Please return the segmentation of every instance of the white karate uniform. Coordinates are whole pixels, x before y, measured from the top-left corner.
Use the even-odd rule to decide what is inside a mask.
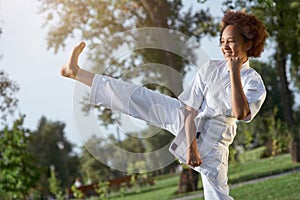
[[[90,100],[90,104],[99,105],[126,113],[132,116],[146,121],[156,126],[160,127],[169,131],[176,136],[174,141],[170,146],[170,152],[174,154],[181,162],[185,162],[186,154],[186,144],[184,126],[184,119],[185,113],[184,104],[188,105],[198,111],[195,121],[197,132],[202,133],[197,136],[198,147],[203,164],[192,169],[201,172],[205,199],[210,199],[214,200],[221,199],[233,199],[229,195],[229,188],[227,184],[228,162],[228,147],[232,142],[236,134],[236,120],[233,116],[231,108],[230,87],[230,79],[226,61],[215,60],[208,62],[202,67],[197,72],[190,87],[186,88],[178,98],[178,100],[148,89],[143,87],[105,76],[96,75],[93,81]],[[249,60],[243,66],[241,70],[241,78],[243,89],[249,104],[250,114],[245,121],[250,122],[258,112],[266,96],[266,91],[262,80],[259,74],[249,66]]]

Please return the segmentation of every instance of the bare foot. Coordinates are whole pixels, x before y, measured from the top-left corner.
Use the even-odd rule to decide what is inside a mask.
[[[80,42],[79,44],[74,47],[71,53],[71,55],[68,61],[62,66],[61,71],[60,70],[62,76],[70,78],[75,79],[80,68],[79,69],[78,62],[78,58],[81,53],[83,50],[85,46],[85,44],[84,42]]]

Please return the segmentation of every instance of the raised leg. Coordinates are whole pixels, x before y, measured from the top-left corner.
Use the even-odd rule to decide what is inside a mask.
[[[182,103],[178,100],[162,94],[137,85],[120,80],[105,76],[96,75],[93,82],[92,87],[90,102],[95,105],[101,105],[105,107],[116,111],[120,111],[127,114],[137,118],[148,122],[156,126],[167,130],[171,132],[175,135],[177,134],[179,129],[182,124],[184,119],[183,112],[183,107]]]
[[[98,75],[81,69],[78,64],[78,59],[80,55],[85,47],[85,42],[81,42],[74,47],[68,60],[61,68],[61,75],[65,77],[73,79],[92,87],[91,91],[91,104],[98,105],[100,104],[107,108],[125,113],[134,117],[138,118],[169,131],[176,135],[183,124],[184,117],[182,113],[183,111],[183,105],[178,100],[148,89],[144,87],[139,86],[120,80],[105,76]]]

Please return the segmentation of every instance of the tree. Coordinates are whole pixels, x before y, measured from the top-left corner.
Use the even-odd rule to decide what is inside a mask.
[[[19,90],[19,87],[17,83],[13,80],[11,80],[5,72],[6,71],[0,70],[0,109],[1,113],[0,118],[1,118],[0,129],[3,124],[4,126],[4,120],[5,122],[8,114],[13,115],[14,112],[17,107],[18,101],[18,100],[15,95]],[[0,37],[2,33],[2,28],[0,26]]]
[[[151,74],[140,70],[133,71],[140,63],[147,62],[164,64],[173,68],[180,73],[184,73],[184,59],[174,54],[157,49],[144,49],[134,51],[126,60],[118,59],[112,56],[113,52],[124,45],[135,46],[134,35],[130,32],[124,32],[130,30],[143,27],[159,27],[166,28],[182,32],[182,33],[199,39],[206,35],[216,35],[216,25],[208,10],[199,10],[193,13],[192,9],[183,12],[183,2],[178,0],[172,1],[165,0],[143,1],[132,0],[112,1],[61,1],[43,0],[41,6],[41,12],[46,13],[47,17],[46,24],[57,20],[60,22],[49,28],[48,37],[48,48],[53,48],[56,52],[60,48],[65,46],[65,42],[67,38],[77,36],[89,43],[91,47],[98,45],[101,48],[95,48],[89,55],[88,59],[93,67],[95,72],[108,74],[115,77],[121,77],[128,79],[133,76],[140,75],[143,79],[142,83],[149,83],[148,79]],[[166,80],[166,74],[155,77],[162,77],[151,82],[165,83],[167,81],[166,85],[172,85],[176,96],[182,91],[182,84],[178,77],[171,77]],[[100,115],[103,122],[111,123],[115,121],[111,112],[106,110],[101,110]],[[164,37],[159,40],[167,46],[175,44],[172,38]],[[115,37],[115,41],[108,43],[103,42],[115,34],[122,32],[124,33]],[[147,84],[147,87],[156,88],[153,84]],[[110,63],[109,68],[104,63]],[[130,76],[129,78],[124,76],[125,74]],[[156,74],[160,72],[154,71]]]
[[[37,165],[42,168],[43,172],[39,182],[39,188],[42,194],[49,194],[49,189],[48,177],[50,177],[50,166],[54,166],[56,170],[57,174],[57,178],[61,181],[61,188],[69,188],[72,184],[72,183],[78,175],[77,173],[79,162],[78,157],[72,151],[72,144],[65,138],[64,127],[65,129],[65,124],[59,121],[53,122],[46,119],[46,117],[42,117],[39,122],[37,129],[30,134],[30,140],[29,151],[33,154],[36,159],[38,163]]]
[[[121,37],[115,37],[115,43],[110,43],[106,47],[103,40],[110,38],[113,34],[136,28],[145,27],[157,27],[166,28],[178,31],[189,36],[193,36],[199,40],[205,35],[216,36],[216,23],[207,10],[198,10],[194,12],[191,7],[187,12],[183,10],[183,2],[179,0],[155,0],[151,1],[145,0],[140,1],[134,0],[110,1],[64,1],[42,0],[41,11],[47,14],[47,22],[59,21],[55,25],[51,27],[48,33],[48,47],[53,48],[55,52],[60,48],[65,46],[66,39],[70,37],[77,36],[86,41],[92,46],[100,44],[101,48],[96,48],[89,57],[89,61],[97,66],[101,66],[105,67],[105,63],[110,63],[110,68],[99,69],[95,72],[108,74],[115,77],[124,77],[124,73],[130,77],[138,75],[143,78],[143,83],[150,83],[147,79],[152,73],[141,73],[127,73],[141,63],[146,62],[158,63],[172,67],[179,73],[184,74],[187,61],[178,56],[173,53],[155,49],[145,49],[134,51],[128,59],[118,60],[111,56],[113,51],[127,44],[130,46],[135,45],[133,35],[129,32]],[[171,77],[167,79],[165,74],[154,71],[157,77],[163,78],[163,82],[155,81],[154,82],[164,83],[167,81],[166,85],[172,85],[175,89],[171,92],[168,90],[162,90],[173,96],[178,95],[182,90],[182,84],[178,77]],[[101,109],[99,115],[103,122],[108,123],[116,122],[116,115],[105,109]],[[175,43],[171,38],[165,37],[161,37],[160,42],[166,45],[171,45]],[[147,84],[146,86],[152,89],[162,89],[156,84]]]
[[[300,162],[300,141],[298,129],[294,114],[293,106],[295,102],[293,92],[291,88],[297,86],[299,91],[300,81],[299,69],[300,63],[300,34],[299,20],[300,2],[293,0],[267,0],[269,1],[255,0],[247,1],[237,0],[234,5],[232,1],[225,1],[226,4],[232,7],[242,7],[246,8],[251,12],[255,14],[263,20],[267,27],[271,37],[271,41],[275,46],[275,51],[273,57],[279,79],[278,83],[280,86],[281,104],[285,121],[287,123],[292,140],[291,150],[292,160],[296,162]]]
[[[3,124],[4,126],[4,122],[8,116],[8,115],[12,116],[15,111],[16,107],[17,109],[18,100],[16,96],[15,96],[19,89],[19,87],[17,83],[9,78],[8,74],[7,74],[2,70],[0,70],[0,101],[1,121],[0,128]]]
[[[143,1],[130,0],[93,2],[95,1],[59,1],[43,0],[41,6],[41,12],[45,12],[49,23],[58,19],[59,23],[53,25],[48,33],[48,47],[52,48],[56,51],[65,45],[65,40],[69,37],[78,36],[89,43],[91,47],[99,44],[102,47],[93,51],[88,58],[95,66],[101,66],[106,67],[103,63],[110,63],[110,68],[96,70],[100,73],[104,72],[115,77],[119,77],[126,74],[140,63],[144,61],[149,61],[153,63],[160,63],[172,67],[179,72],[183,72],[184,68],[184,64],[183,59],[169,52],[165,52],[157,49],[144,49],[135,51],[126,61],[118,60],[111,56],[112,52],[126,44],[136,45],[132,40],[132,34],[128,32],[119,37],[115,37],[116,41],[107,46],[103,41],[111,37],[115,34],[136,28],[147,27],[155,27],[168,28],[199,39],[206,34],[216,35],[216,27],[213,19],[208,12],[208,10],[199,10],[193,13],[192,9],[183,12],[183,4],[180,0],[170,1],[165,0]],[[167,80],[172,83],[168,85],[175,85],[178,91],[174,92],[180,93],[182,88],[181,82],[171,78]],[[174,43],[171,38],[159,38],[166,45],[170,45]],[[144,73],[144,81],[148,74]]]
[[[38,170],[32,156],[27,150],[29,130],[22,127],[25,116],[20,115],[19,118],[15,119],[15,112],[17,108],[18,100],[15,94],[18,92],[19,88],[18,84],[13,80],[9,78],[7,74],[2,70],[0,70],[0,119],[1,117],[0,129],[0,199],[24,199],[29,195],[30,189],[34,188],[38,177]],[[13,125],[9,123],[9,115],[13,121]],[[0,35],[2,34],[2,30],[0,27]]]
[[[101,138],[94,135],[85,142],[85,146],[82,147],[82,152],[80,158],[80,171],[83,177],[85,183],[95,183],[104,181],[118,176],[122,174],[121,173],[115,170],[111,169],[108,165],[109,159],[107,153],[102,153],[107,151],[106,150],[106,149],[110,149],[105,145],[105,140]],[[101,158],[97,157],[93,157],[96,155],[97,156],[101,156]]]
[[[272,63],[265,63],[260,61],[256,59],[251,59],[250,64],[262,77],[264,81],[266,88],[267,92],[267,96],[265,102],[262,107],[260,112],[250,124],[240,123],[238,125],[238,133],[233,143],[233,146],[242,145],[246,150],[257,147],[265,145],[269,140],[269,136],[273,133],[269,133],[268,125],[269,127],[270,123],[269,123],[274,117],[274,120],[283,123],[284,121],[282,105],[281,99],[278,95],[280,92],[280,86],[278,82],[278,77],[277,72],[275,66],[272,66]],[[273,114],[274,108],[278,108],[277,109],[276,115]],[[283,131],[282,135],[287,135]]]
[[[38,177],[37,168],[34,161],[33,156],[27,151],[28,139],[29,130],[22,127],[24,119],[22,115],[19,119],[15,120],[12,128],[11,129],[6,126],[0,133],[1,138],[0,143],[0,193],[1,193],[0,197],[6,199],[25,199],[29,195],[30,189],[34,188]]]
[[[55,168],[54,166],[50,166],[50,178],[48,178],[50,192],[55,196],[55,198],[59,200],[64,199],[63,197],[63,193],[60,187],[60,180],[57,179],[57,174],[56,176]]]

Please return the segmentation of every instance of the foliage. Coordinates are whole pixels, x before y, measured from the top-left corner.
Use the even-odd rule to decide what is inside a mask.
[[[237,151],[236,157],[236,161],[239,161],[239,155],[242,151],[251,149],[259,146],[263,146],[267,145],[272,148],[272,145],[270,146],[271,138],[273,138],[276,145],[279,141],[280,151],[283,152],[287,152],[288,144],[289,139],[284,121],[283,112],[282,101],[278,95],[280,92],[280,86],[278,82],[278,77],[277,73],[276,68],[269,63],[261,62],[257,60],[251,60],[251,65],[262,77],[266,86],[267,94],[266,100],[258,114],[250,124],[239,122],[238,125],[237,135],[234,141],[233,145]],[[275,134],[274,130],[274,126],[278,127]],[[232,160],[234,159],[233,155],[230,155]],[[276,107],[276,113],[273,112]]]
[[[246,151],[239,153],[239,154],[238,158],[240,163],[246,163],[244,162],[254,161],[258,160],[262,158],[266,148],[265,146],[260,146],[262,147],[259,147]],[[237,163],[232,163],[235,164]]]
[[[95,189],[96,192],[99,196],[99,200],[106,200],[108,196],[109,190],[109,182],[107,181],[102,181],[104,182],[99,182],[97,187]]]
[[[251,67],[255,69],[261,76],[264,82],[267,92],[267,96],[265,102],[262,107],[260,113],[259,111],[259,116],[262,115],[268,115],[270,111],[272,111],[276,105],[278,107],[277,118],[284,119],[283,114],[282,106],[282,102],[279,95],[280,91],[280,85],[278,81],[279,77],[277,71],[277,70],[272,61],[268,62],[258,61],[260,60],[255,59],[251,59],[250,62]]]
[[[150,186],[155,184],[154,180],[153,175],[151,172],[147,172],[147,169],[146,162],[142,160],[140,160],[133,163],[129,163],[127,170],[129,175],[131,176],[131,180],[130,183],[132,187],[130,188],[136,193],[140,193],[144,187]]]
[[[84,195],[84,193],[80,190],[73,184],[71,187],[72,193],[73,191],[73,196],[77,199],[81,199],[79,200],[83,199]]]
[[[277,107],[274,107],[274,109],[272,113],[270,113],[270,117],[266,119],[267,125],[268,127],[269,145],[267,145],[266,154],[266,156],[274,156],[281,153],[287,153],[288,151],[288,146],[291,140],[290,136],[288,133],[288,129],[286,123],[285,123],[278,119],[276,119],[277,111]]]
[[[291,151],[292,155],[292,160],[296,162],[300,162],[300,142],[295,120],[293,107],[295,103],[295,92],[299,92],[300,80],[299,68],[300,64],[300,30],[299,21],[300,3],[295,0],[267,0],[269,1],[255,0],[245,1],[241,0],[231,1],[227,0],[224,4],[228,7],[240,8],[242,7],[259,17],[266,25],[270,34],[270,38],[275,50],[273,55],[274,65],[276,66],[278,77],[277,81],[280,87],[279,93],[281,98],[280,111],[282,110],[285,123],[287,123],[290,135],[292,139]]]
[[[18,92],[19,88],[18,84],[14,81],[9,78],[8,74],[7,74],[2,70],[0,70],[0,110],[1,116],[0,114],[1,120],[1,121],[0,125],[4,125],[4,121],[3,123],[2,120],[5,120],[8,115],[8,114],[12,115],[17,107],[18,101],[17,97],[14,95]]]
[[[111,153],[107,150],[112,148],[109,147],[110,144],[106,144],[106,140],[104,138],[93,136],[87,140],[82,148],[82,152],[80,158],[80,171],[83,177],[85,183],[86,182],[101,182],[110,178],[113,178],[118,176],[122,174],[119,172],[110,168],[108,164],[109,160],[113,158],[110,157]]]
[[[229,181],[231,186],[231,191],[233,191],[246,181],[254,180],[255,179],[265,177],[270,175],[274,175],[279,174],[283,172],[299,169],[300,165],[299,163],[293,163],[290,158],[290,154],[284,154],[272,158],[262,159],[257,158],[253,160],[242,163],[232,164],[229,165]],[[175,192],[178,186],[178,181],[179,177],[178,174],[171,174],[167,176],[158,177],[155,185],[147,187],[141,188],[141,193],[135,193],[135,191],[128,190],[124,195],[123,200],[157,199],[164,200],[170,199],[185,198],[192,198],[192,196],[199,194],[201,191],[192,192],[187,194],[176,195]],[[282,189],[282,185],[280,180],[280,184],[276,184],[276,188],[269,191],[263,190],[266,195],[272,195],[274,191]],[[293,195],[299,194],[298,189],[299,187],[298,178],[294,179],[295,180],[289,179],[292,181],[289,183],[297,185],[296,189],[292,191]],[[120,199],[120,195],[111,195],[109,199]],[[252,199],[256,199],[256,193],[253,193]],[[202,188],[201,180],[199,180],[199,188]],[[271,187],[263,182],[261,183],[267,187]],[[247,187],[255,186],[255,184],[244,186]],[[298,177],[299,173],[295,174],[291,174]],[[287,188],[287,190],[291,190],[291,188]],[[193,198],[198,200],[198,197]],[[233,183],[236,187],[233,187]],[[244,193],[247,190],[243,190]],[[285,181],[289,182],[288,179]],[[250,195],[247,191],[246,193]],[[275,179],[275,181],[279,179]]]
[[[118,192],[120,195],[121,199],[123,199],[127,190],[127,184],[126,183],[122,183],[120,188]]]
[[[39,186],[41,193],[45,194],[49,193],[49,188],[48,177],[50,177],[50,171],[49,167],[54,166],[56,170],[57,174],[57,178],[61,181],[61,187],[66,188],[70,187],[72,183],[78,175],[77,169],[79,162],[78,157],[72,151],[72,145],[65,137],[65,131],[64,133],[65,124],[59,121],[53,122],[49,120],[45,117],[42,117],[39,122],[37,129],[30,134],[30,140],[28,150],[33,154],[37,161],[39,167],[43,169],[43,176],[40,177]]]
[[[122,167],[123,171],[128,171],[128,169],[130,173],[142,172],[146,172],[147,170],[145,162],[147,162],[147,168],[151,163],[147,161],[145,157],[143,157],[142,153],[154,151],[153,149],[148,149],[150,145],[148,145],[149,139],[147,136],[147,131],[136,134],[131,132],[126,138],[122,139],[116,139],[113,135],[109,135],[107,138],[100,136],[93,136],[87,140],[82,148],[82,152],[80,158],[80,170],[85,182],[100,182],[109,179],[125,175],[125,173],[112,169],[111,166],[118,166]],[[155,144],[157,148],[161,148],[160,144],[161,145],[166,145],[165,142],[159,141]],[[115,150],[120,148],[123,150],[128,152],[132,152],[132,154],[122,154],[122,152]],[[164,134],[171,135],[165,131]],[[137,153],[141,153],[138,157],[137,158]],[[158,165],[158,163],[153,162],[153,164]],[[136,138],[141,136],[141,139]],[[156,136],[151,138],[155,138]],[[168,142],[170,142],[170,138]]]
[[[46,15],[46,25],[50,25],[50,22],[54,22],[48,33],[48,44],[49,48],[54,48],[56,52],[60,47],[64,47],[66,39],[69,37],[80,36],[83,40],[87,40],[96,43],[105,38],[109,38],[115,33],[135,28],[144,27],[155,27],[171,28],[182,32],[188,35],[194,35],[199,38],[205,34],[216,35],[215,23],[207,10],[198,10],[192,13],[192,9],[186,11],[182,11],[183,5],[182,1],[177,0],[173,1],[160,0],[148,1],[127,0],[117,1],[103,1],[99,2],[93,1],[64,1],[42,0],[41,3],[40,11]],[[123,44],[117,44],[121,46]]]
[[[65,41],[69,38],[76,37],[87,42],[92,51],[87,53],[88,57],[88,67],[96,73],[105,74],[118,78],[123,78],[130,81],[137,77],[142,78],[141,83],[149,88],[158,90],[174,96],[180,93],[182,89],[182,84],[178,77],[167,78],[159,69],[153,68],[150,74],[148,70],[140,70],[143,63],[159,63],[173,68],[178,72],[184,74],[186,65],[186,61],[179,56],[171,52],[167,52],[157,49],[138,49],[138,45],[135,40],[134,34],[131,31],[137,28],[148,27],[160,27],[178,31],[188,36],[192,36],[199,41],[204,35],[215,36],[217,27],[215,20],[207,10],[189,8],[185,10],[183,1],[156,0],[150,1],[144,0],[100,1],[65,1],[41,0],[41,11],[46,17],[46,21],[45,25],[51,25],[48,32],[48,48],[52,49],[56,52],[65,46]],[[99,120],[101,124],[107,126],[112,123],[116,124],[120,116],[107,109],[99,108]],[[133,50],[125,59],[113,57],[115,51],[125,46],[129,46]],[[167,45],[174,45],[174,41],[170,38],[163,37],[159,42]],[[177,91],[172,93],[162,85],[172,85]],[[89,111],[90,107],[84,104],[84,110]],[[165,138],[161,137],[163,141],[170,141],[167,135]],[[194,4],[199,5],[204,1],[194,2]],[[107,44],[107,42],[114,36],[114,40]],[[151,83],[161,83],[159,84],[148,84]]]
[[[57,178],[56,171],[55,173],[55,168],[54,166],[50,166],[50,178],[48,178],[49,185],[50,191],[53,195],[54,194],[56,199],[58,200],[62,200],[64,199],[62,189],[61,191],[60,184],[61,184],[59,180]]]
[[[4,199],[25,199],[29,193],[30,189],[34,188],[38,177],[38,170],[36,166],[32,155],[27,152],[28,136],[29,130],[22,127],[25,116],[20,116],[20,118],[14,121],[12,129],[5,127],[4,130],[0,131],[0,183],[0,193],[4,194]]]
[[[241,7],[248,9],[248,11],[256,15],[263,20],[267,28],[271,38],[271,42],[275,42],[275,46],[279,46],[279,43],[283,43],[285,50],[283,48],[284,54],[280,55],[278,54],[280,49],[276,49],[274,56],[275,60],[279,58],[275,56],[281,56],[281,59],[290,60],[290,64],[286,62],[286,68],[290,70],[290,78],[293,82],[295,86],[300,87],[300,76],[298,72],[300,64],[300,51],[299,47],[300,41],[300,27],[298,24],[300,18],[299,14],[300,10],[300,3],[295,0],[267,0],[269,1],[257,0],[246,1],[240,0],[234,1],[228,1],[231,6],[240,8]],[[289,76],[286,73],[285,76]],[[233,2],[235,2],[234,6]]]
[[[263,157],[274,156],[283,153],[287,153],[289,148],[289,144],[291,140],[290,136],[289,136],[287,127],[283,120],[278,117],[277,111],[277,107],[274,105],[274,109],[268,112],[261,113],[258,117],[249,124],[241,123],[238,124],[238,132],[234,142],[235,150],[237,150],[236,161],[240,161],[239,155],[243,152],[261,146],[266,146],[265,153],[264,151]]]
[[[239,161],[237,157],[238,157],[239,153],[238,155],[238,150],[231,145],[229,147],[229,156],[228,160],[229,164],[234,164],[238,162]]]

